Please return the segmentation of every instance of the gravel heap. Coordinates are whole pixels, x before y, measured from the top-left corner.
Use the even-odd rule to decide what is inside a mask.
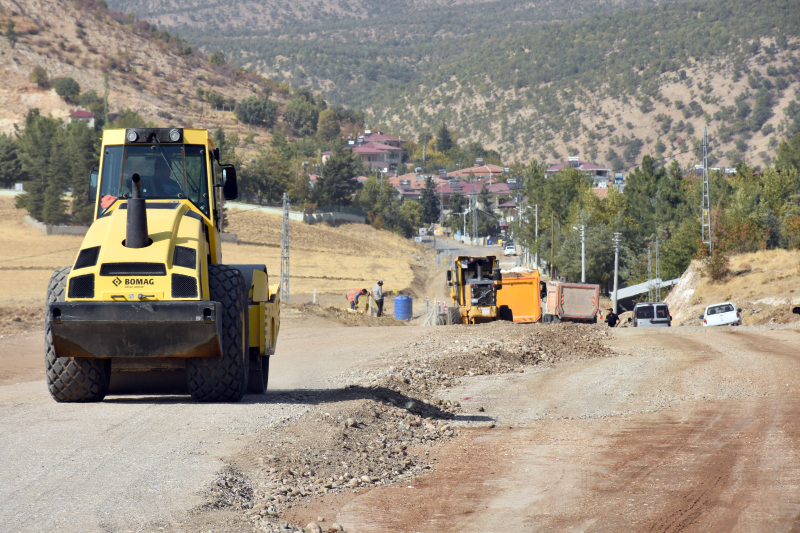
[[[211,507],[242,509],[257,530],[272,532],[297,531],[342,531],[340,524],[309,524],[305,530],[278,519],[286,510],[310,500],[312,496],[350,491],[407,481],[434,466],[424,449],[455,437],[459,426],[491,423],[490,417],[461,414],[460,402],[443,401],[436,396],[437,391],[458,385],[462,377],[524,371],[526,366],[556,363],[612,355],[600,342],[610,334],[605,326],[563,323],[550,325],[516,325],[502,321],[483,325],[432,328],[420,341],[410,343],[396,353],[381,368],[350,373],[343,377],[347,386],[321,398],[318,407],[283,430],[265,435],[249,461],[259,465],[246,474],[235,467],[223,471],[211,492]]]

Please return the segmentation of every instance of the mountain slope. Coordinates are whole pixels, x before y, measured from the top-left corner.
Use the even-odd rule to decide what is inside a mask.
[[[143,22],[133,20],[106,8],[103,2],[92,0],[65,2],[54,0],[0,0],[0,28],[6,28],[9,21],[14,21],[16,42],[0,37],[0,65],[4,78],[0,88],[0,131],[9,132],[23,120],[29,108],[38,107],[42,113],[64,118],[77,107],[62,100],[52,88],[31,82],[31,73],[37,67],[44,68],[50,81],[60,77],[71,77],[79,83],[82,91],[94,90],[99,96],[104,94],[104,77],[108,75],[109,111],[116,112],[128,108],[138,112],[147,120],[162,126],[173,124],[189,127],[238,128],[236,120],[230,111],[216,110],[198,96],[197,88],[217,93],[230,100],[237,100],[260,93],[266,81],[258,77],[238,73],[228,66],[212,67],[204,54],[193,53],[187,44]]]
[[[777,140],[800,127],[795,99],[798,91],[798,37],[800,33],[800,11],[792,0],[720,0],[660,3],[643,1],[611,2],[532,3],[519,0],[501,0],[458,5],[400,3],[398,9],[388,12],[353,9],[364,18],[300,19],[264,32],[259,14],[246,29],[234,24],[210,36],[189,24],[178,26],[186,38],[210,51],[221,50],[234,62],[282,80],[321,91],[331,101],[367,109],[372,127],[384,127],[408,135],[435,128],[443,119],[464,137],[501,150],[506,159],[559,158],[574,154],[622,169],[638,161],[642,152],[677,157],[683,164],[697,161],[697,143],[706,124],[714,141],[713,161],[730,166],[741,156],[753,163],[770,163]],[[194,5],[196,0],[172,0],[171,4]],[[134,6],[133,0],[115,0],[115,5]]]

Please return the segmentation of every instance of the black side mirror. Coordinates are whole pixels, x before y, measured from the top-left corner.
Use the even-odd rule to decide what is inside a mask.
[[[238,187],[236,179],[236,172],[235,167],[231,166],[225,166],[222,168],[223,186],[223,195],[226,200],[234,200],[238,198]]]
[[[700,315],[698,318],[702,320],[703,318],[704,320],[704,315]]]
[[[90,174],[90,180],[88,192],[88,198],[91,203],[93,203],[96,201],[97,189],[99,174],[98,167],[94,166]]]
[[[742,312],[742,308],[738,308],[737,310],[740,314]]]
[[[792,310],[793,313],[796,314],[800,315],[800,306],[796,307],[793,307]]]
[[[452,286],[453,285],[452,280],[452,272],[453,271],[449,270],[446,272],[447,284],[448,286]]]

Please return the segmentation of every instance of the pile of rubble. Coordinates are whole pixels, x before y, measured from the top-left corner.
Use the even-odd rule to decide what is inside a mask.
[[[458,385],[463,377],[522,371],[528,366],[607,356],[612,353],[600,342],[610,334],[606,327],[563,323],[551,325],[518,325],[498,322],[479,326],[460,326],[432,329],[421,340],[407,344],[383,369],[356,372],[343,376],[348,385],[319,402],[320,406],[280,432],[268,434],[259,449],[269,449],[269,455],[256,457],[257,469],[246,476],[234,469],[223,472],[212,494],[215,506],[241,508],[258,529],[269,532],[302,531],[279,518],[288,510],[319,495],[352,491],[405,481],[435,466],[428,460],[425,448],[450,439],[457,434],[458,427],[476,421],[491,421],[489,417],[461,415],[460,402],[442,401],[436,392]]]

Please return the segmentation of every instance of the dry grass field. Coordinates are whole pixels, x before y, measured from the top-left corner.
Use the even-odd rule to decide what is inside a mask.
[[[415,289],[415,269],[422,268],[426,261],[424,249],[402,237],[364,225],[351,224],[333,228],[323,225],[310,226],[297,222],[291,222],[290,284],[291,294],[307,296],[316,289],[319,294],[344,294],[347,290],[358,287],[371,288],[378,279],[383,279],[387,290],[409,291]],[[23,222],[25,211],[14,208],[13,197],[0,197],[0,220],[3,230],[0,234],[0,334],[14,332],[39,319],[48,282],[54,269],[73,263],[83,238],[78,236],[47,236]],[[281,217],[256,212],[233,212],[228,219],[228,231],[238,234],[239,244],[223,243],[223,258],[226,263],[262,263],[267,265],[271,284],[279,283],[280,259]]]

